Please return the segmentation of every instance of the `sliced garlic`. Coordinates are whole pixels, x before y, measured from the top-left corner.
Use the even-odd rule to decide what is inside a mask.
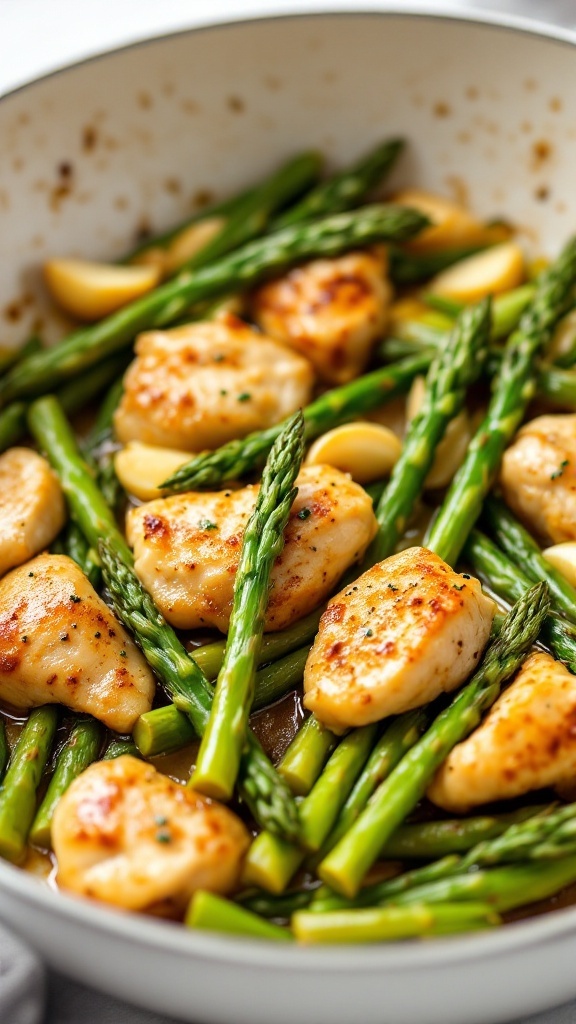
[[[159,280],[159,269],[154,266],[125,266],[72,259],[55,259],[47,262],[44,268],[45,280],[54,298],[65,311],[78,319],[89,321],[97,320],[108,315],[128,303],[140,297],[155,287]]]
[[[572,585],[576,587],[576,542],[572,541],[568,541],[551,546],[543,551],[544,556]]]
[[[114,463],[117,476],[126,491],[140,500],[146,501],[161,497],[162,493],[159,487],[169,476],[193,457],[193,453],[168,448],[152,446],[135,441],[130,443],[116,454]]]
[[[409,243],[407,247],[413,252],[429,252],[451,248],[479,246],[499,242],[509,237],[510,229],[504,225],[486,225],[473,216],[466,208],[438,195],[415,189],[408,189],[398,193],[392,198],[395,203],[417,209],[432,220],[432,225],[419,234],[417,238]]]
[[[305,461],[308,465],[327,464],[344,472],[348,472],[357,483],[368,483],[389,475],[400,454],[402,447],[401,442],[391,430],[378,424],[366,422],[355,422],[335,428],[322,435],[312,444]]]
[[[162,278],[172,275],[209,243],[222,229],[226,222],[224,218],[218,217],[208,217],[190,225],[175,235],[169,244],[164,247],[158,246],[147,248],[135,255],[131,261],[131,265],[154,266],[158,268]]]
[[[467,411],[463,410],[450,421],[442,439],[437,447],[433,463],[425,481],[425,489],[431,490],[448,486],[463,460],[472,436],[472,426]],[[416,416],[421,407],[425,391],[425,379],[421,376],[414,379],[406,404],[406,414],[408,423]]]
[[[428,290],[433,293],[463,302],[475,302],[489,295],[501,294],[519,286],[525,280],[525,263],[523,251],[515,242],[506,242],[460,261],[438,275],[430,282]]]

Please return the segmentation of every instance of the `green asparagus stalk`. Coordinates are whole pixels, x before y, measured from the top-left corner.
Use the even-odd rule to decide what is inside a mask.
[[[576,881],[576,857],[572,855],[562,859],[506,866],[452,876],[419,886],[393,898],[396,906],[406,906],[423,902],[436,903],[467,901],[486,901],[496,912],[505,912],[551,897]]]
[[[113,419],[123,393],[123,377],[116,379],[109,389],[101,405],[98,415],[90,432],[83,446],[83,451],[88,462],[94,461],[96,470],[97,481],[102,494],[107,504],[114,510],[118,508],[122,496],[124,492],[116,475],[114,464],[114,450],[112,446],[114,439]]]
[[[374,908],[362,910],[338,910],[321,914],[299,911],[293,915],[291,923],[294,934],[299,942],[328,944],[347,943],[371,943],[449,934],[486,928],[502,923],[500,917],[488,902],[482,902],[478,901],[426,904],[424,900],[411,906]]]
[[[473,246],[453,248],[431,253],[415,253],[407,252],[397,246],[390,246],[390,277],[395,284],[404,285],[410,285],[422,283],[444,270],[465,259],[487,248],[487,246]]]
[[[412,337],[388,337],[379,347],[380,358],[388,364],[401,359],[413,358],[419,355],[428,359],[428,364],[432,359],[436,350],[445,340],[446,336],[444,332],[439,333],[428,326],[409,323],[405,325],[406,335],[414,333]],[[536,393],[556,408],[572,410],[576,409],[576,372],[572,369],[567,369],[541,362],[537,367],[537,378]],[[491,346],[487,363],[488,373],[493,374],[498,372],[502,356],[502,350]],[[426,334],[426,338],[419,339],[420,334]]]
[[[187,269],[197,269],[208,265],[260,235],[269,225],[270,219],[277,211],[309,189],[318,179],[322,164],[322,158],[317,152],[304,153],[289,161],[266,181],[252,190],[230,210],[224,219],[222,229],[185,264]]]
[[[91,718],[77,720],[73,727],[65,744],[58,755],[54,771],[47,790],[34,819],[30,832],[30,840],[35,845],[48,850],[51,846],[51,823],[57,804],[75,778],[86,768],[97,759],[102,743],[103,729],[99,722]]]
[[[532,583],[531,578],[512,562],[492,541],[475,528],[471,533],[465,546],[465,557],[476,573],[495,593],[509,603],[518,600],[520,596]],[[541,639],[549,646],[555,657],[567,664],[571,671],[576,671],[576,629],[572,623],[551,613],[544,620]]]
[[[358,205],[380,182],[392,167],[405,146],[403,139],[392,139],[384,142],[364,156],[355,164],[316,186],[297,203],[274,219],[270,230],[277,230],[306,221],[348,210]]]
[[[208,723],[213,696],[212,688],[194,661],[188,655],[175,633],[160,614],[131,567],[108,541],[101,540],[100,551],[104,578],[117,615],[138,642],[146,659],[176,706],[187,714],[197,734],[202,735]],[[239,790],[260,826],[292,839],[298,833],[298,822],[296,808],[290,793],[265,755],[253,734],[248,732],[246,747],[241,760]]]
[[[3,720],[0,720],[0,784],[1,784],[8,766],[10,756],[10,752],[7,739],[5,724]]]
[[[518,669],[538,635],[549,606],[547,585],[542,583],[535,586],[523,596],[506,618],[498,638],[491,643],[477,671],[448,707],[439,715],[424,735],[411,749],[377,790],[363,812],[349,831],[320,864],[318,872],[323,881],[338,892],[350,897],[355,895],[365,875],[392,834],[423,795],[436,770],[454,746],[472,731],[500,693],[503,684]]]
[[[141,754],[146,757],[173,752],[192,742],[197,737],[188,717],[171,704],[142,714],[138,719],[133,733],[134,739]],[[251,711],[257,711],[279,699],[301,682],[310,646],[306,646],[296,651],[292,652],[256,673],[255,694]],[[204,649],[200,648],[192,656],[203,671],[201,654]]]
[[[536,377],[535,360],[548,343],[555,325],[564,312],[576,280],[576,238],[565,247],[559,259],[539,277],[533,301],[523,315],[518,329],[511,337],[506,347],[487,414],[471,442],[465,460],[457,472],[428,536],[427,545],[450,564],[454,564],[481,510],[483,501],[492,484],[505,448],[520,424],[528,404],[536,393]]]
[[[3,404],[18,398],[45,393],[108,356],[128,346],[136,334],[145,329],[163,326],[176,319],[193,304],[232,291],[250,287],[265,276],[277,272],[294,263],[317,256],[333,256],[350,249],[393,238],[413,236],[427,224],[426,219],[413,210],[379,204],[302,225],[296,225],[249,243],[209,265],[195,271],[184,269],[173,279],[94,325],[81,329],[55,347],[25,359],[10,371],[0,383],[0,398]]]
[[[544,580],[548,583],[554,607],[569,619],[572,623],[576,624],[576,589],[567,580],[543,555],[539,546],[530,534],[520,523],[503,502],[491,497],[486,502],[483,509],[483,518],[497,543],[514,563],[521,567],[525,575],[533,582]]]
[[[140,757],[140,753],[132,739],[124,738],[118,738],[114,737],[107,746],[102,756],[102,760],[110,760],[127,755],[136,757]]]
[[[248,720],[254,696],[257,661],[263,634],[273,566],[284,545],[284,531],[297,490],[294,485],[304,453],[302,413],[297,413],[288,423],[273,447],[265,467],[255,507],[247,523],[244,533],[239,565],[235,579],[232,610],[223,664],[218,677],[209,719],[203,733],[195,769],[190,780],[191,787],[213,798],[229,800],[234,790],[248,727]]]
[[[304,796],[308,794],[319,776],[328,757],[338,742],[338,738],[313,715],[307,719],[290,744],[278,765],[278,771],[295,795]]]
[[[250,187],[216,204],[204,207],[185,220],[179,223],[161,234],[148,237],[117,261],[121,264],[128,264],[141,261],[142,257],[151,250],[168,248],[173,241],[190,227],[203,221],[218,218],[226,219],[237,212],[254,192],[257,186],[251,185]]]
[[[0,374],[4,374],[22,359],[39,351],[42,347],[42,340],[37,336],[33,334],[23,345],[11,348],[0,348]]]
[[[293,937],[287,929],[264,920],[252,912],[210,892],[200,890],[196,892],[190,904],[185,917],[185,924],[189,927],[199,929],[274,941],[290,941]]]
[[[23,728],[12,755],[10,763],[0,790],[0,856],[15,863],[21,862],[24,857],[29,830],[35,814],[38,788],[50,754],[56,730],[58,715],[56,707],[48,705],[32,710]]]
[[[320,618],[324,610],[324,605],[280,632],[264,634],[258,657],[258,666],[278,661],[286,655],[307,649],[317,633]],[[195,660],[207,678],[211,681],[216,679],[222,666],[226,641],[219,640],[195,649],[192,653]],[[259,706],[264,706],[266,686],[263,676],[262,682],[256,686],[257,699],[262,686],[263,696]]]
[[[113,356],[94,367],[87,373],[80,376],[71,383],[64,385],[56,394],[63,408],[70,416],[82,409],[104,389],[126,366],[126,356],[122,354]],[[18,442],[27,432],[28,402],[17,401],[10,404],[0,412],[0,453]]]
[[[490,324],[490,301],[484,301],[460,314],[449,342],[433,361],[428,372],[422,406],[410,424],[400,455],[376,509],[379,529],[367,555],[366,564],[377,563],[392,554],[397,541],[403,534],[409,517],[434,459],[435,451],[449,423],[462,407],[469,387],[480,375],[486,357]]]
[[[248,851],[244,869],[244,881],[250,885],[256,885],[273,893],[281,893],[304,860],[307,851],[317,851],[328,835],[349,792],[368,757],[376,732],[376,725],[369,725],[352,731],[340,742],[313,788],[299,805],[300,830],[299,847],[290,844],[266,831],[259,834]]]
[[[427,370],[430,362],[429,354],[426,353],[358,378],[353,382],[325,393],[304,409],[305,438],[308,442],[330,429],[385,404],[397,396],[407,392],[415,376]],[[176,493],[213,486],[225,481],[237,479],[261,467],[285,423],[281,423],[266,430],[253,433],[242,439],[227,443],[214,452],[197,456],[174,473],[162,486],[168,492]]]
[[[538,813],[523,821],[511,824],[507,830],[492,839],[480,841],[463,856],[447,856],[442,859],[404,873],[397,877],[363,888],[353,902],[353,906],[369,906],[397,900],[405,894],[433,882],[469,872],[510,863],[544,862],[548,860],[557,860],[576,853],[576,804],[571,804],[556,810],[547,809],[544,813]],[[312,905],[315,912],[340,909],[351,904],[318,889]]]
[[[518,325],[522,315],[534,297],[535,289],[534,284],[525,284],[495,297],[493,301],[492,311],[493,315],[492,319],[491,340],[499,340],[509,335]],[[440,311],[449,316],[456,317],[465,308],[464,304],[429,292],[425,297],[425,301],[432,309]]]
[[[63,552],[76,562],[89,580],[93,587],[97,588],[101,580],[101,572],[99,558],[94,549],[90,547],[83,533],[74,521],[70,520],[63,531]]]
[[[179,708],[187,713],[200,736],[208,719],[212,696],[212,688],[157,609],[132,570],[132,554],[97,486],[77,446],[74,436],[58,402],[52,395],[33,402],[29,414],[30,429],[58,474],[72,514],[91,546],[98,548],[104,571],[105,581],[112,595],[118,616],[135,636],[149,663]],[[297,813],[292,797],[254,737],[250,736],[247,753],[243,757],[241,791],[257,821],[272,831],[276,830],[292,838],[297,832]]]
[[[322,854],[324,857],[349,830],[365,807],[374,792],[420,737],[429,719],[429,713],[423,709],[416,709],[398,717],[389,724],[376,744],[363,770],[344,804],[334,827],[323,845]]]

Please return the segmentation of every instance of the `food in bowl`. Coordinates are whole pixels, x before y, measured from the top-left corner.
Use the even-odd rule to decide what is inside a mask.
[[[56,300],[89,323],[49,351],[32,344],[6,368],[0,387],[3,471],[10,495],[3,521],[11,557],[3,582],[0,696],[6,702],[0,818],[0,851],[25,866],[44,854],[61,888],[126,909],[182,920],[191,927],[303,942],[376,942],[490,928],[510,912],[554,896],[576,883],[573,831],[575,597],[563,543],[573,537],[571,424],[576,406],[575,339],[568,327],[576,280],[576,247],[572,239],[550,265],[534,268],[506,223],[480,221],[465,206],[407,188],[387,202],[367,202],[403,148],[393,139],[339,174],[321,181],[318,155],[303,153],[267,180],[110,266],[51,260],[46,272]],[[76,436],[67,417],[109,388],[90,429]],[[42,455],[16,446],[27,427]]]

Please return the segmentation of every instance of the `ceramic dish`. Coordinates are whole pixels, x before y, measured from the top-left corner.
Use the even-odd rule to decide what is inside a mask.
[[[5,97],[0,104],[1,163],[0,168],[0,328],[2,340],[23,338],[42,314],[43,299],[37,269],[47,255],[61,254],[112,259],[145,227],[161,228],[175,222],[206,194],[226,195],[263,176],[288,155],[311,145],[326,152],[335,165],[349,160],[385,135],[403,134],[411,142],[396,179],[460,196],[482,216],[501,212],[525,229],[538,249],[556,252],[576,221],[573,169],[576,163],[576,50],[569,34],[535,29],[526,25],[387,12],[305,16],[242,23],[183,33],[114,53],[55,74]],[[488,934],[415,944],[339,949],[276,948],[265,944],[190,933],[180,927],[95,906],[51,891],[39,880],[0,863],[0,917],[33,943],[58,970],[154,1010],[190,1021],[265,1024],[347,1024],[355,1018],[366,1024],[491,1024],[557,1004],[575,995],[576,909],[559,911]]]

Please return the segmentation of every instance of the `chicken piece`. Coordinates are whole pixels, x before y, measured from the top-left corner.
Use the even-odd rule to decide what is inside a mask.
[[[332,599],[320,622],[320,628],[308,659],[304,676],[305,706],[330,728],[339,732],[350,727],[360,726],[418,707],[459,686],[476,666],[489,636],[495,608],[494,603],[484,596],[477,579],[455,573],[445,562],[426,548],[411,547],[375,565],[351,585]]]
[[[392,290],[386,277],[387,259],[384,249],[380,248],[372,251],[351,252],[336,258],[315,260],[290,271],[287,275],[260,288],[255,294],[252,307],[255,319],[267,333],[301,352],[308,358],[323,381],[330,384],[342,384],[351,380],[363,371],[369,359],[373,343],[382,336],[388,322]]]
[[[64,525],[66,518],[66,509],[63,494],[58,479],[45,459],[32,450],[25,448],[12,448],[0,455],[0,575],[28,560],[51,543]]]
[[[116,434],[123,443],[135,440],[150,444],[181,449],[192,452],[215,448],[228,441],[276,424],[309,402],[313,381],[313,372],[308,362],[275,341],[260,334],[232,314],[225,314],[212,321],[193,323],[167,331],[148,332],[140,336],[136,345],[137,357],[126,372],[123,396],[114,418]]]
[[[239,490],[214,493],[190,493],[153,501],[130,511],[127,518],[127,537],[134,550],[136,572],[166,619],[177,628],[188,629],[211,626],[226,632],[231,612],[234,580],[239,563],[243,532],[256,501],[258,485],[251,485]],[[275,563],[272,573],[272,586],[266,618],[266,630],[282,630],[317,607],[328,595],[345,569],[362,556],[378,528],[369,495],[346,474],[327,466],[313,466],[302,470],[296,482],[299,492],[292,507],[285,533],[285,546]]]
[[[450,812],[464,812],[478,805],[516,797],[536,789],[573,783],[576,776],[576,677],[562,664],[546,653],[535,653],[529,657],[511,685],[495,703],[481,725],[465,740],[455,747],[437,773],[427,794],[434,803]]]
[[[130,732],[140,714],[150,710],[155,688],[154,678],[141,653],[107,606],[99,597],[78,565],[68,556],[43,554],[14,570],[0,581],[0,699],[17,708],[29,708],[49,703],[61,703],[74,710],[89,713],[117,732]]]
[[[171,909],[174,914],[182,913],[195,890],[205,889],[224,894],[233,890],[238,884],[243,856],[249,844],[249,833],[237,816],[221,805],[201,797],[192,790],[173,781],[150,765],[126,754],[116,759],[94,763],[75,780],[58,803],[52,824],[52,842],[58,865],[58,885],[82,895],[98,899],[130,910]]]
[[[518,433],[515,440],[505,453],[503,459],[500,480],[506,502],[531,531],[537,534],[543,541],[556,543],[576,539],[576,414],[555,414],[538,417],[526,424]]]

